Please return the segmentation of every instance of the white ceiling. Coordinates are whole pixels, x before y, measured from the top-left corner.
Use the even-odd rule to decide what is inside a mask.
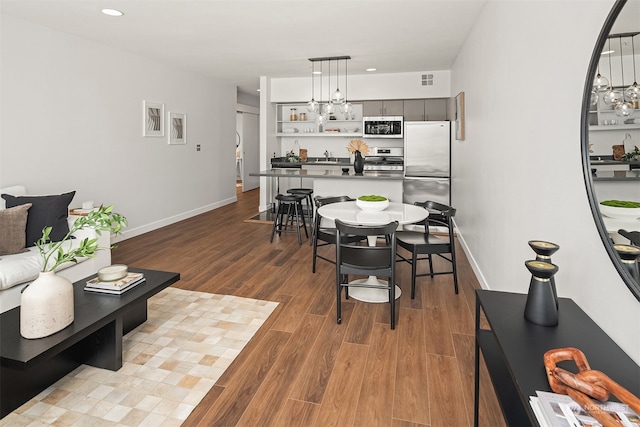
[[[224,79],[239,87],[242,92],[256,94],[260,76],[281,77],[310,76],[311,64],[307,58],[347,55],[352,57],[348,64],[349,74],[363,74],[366,68],[373,67],[380,73],[411,72],[450,69],[460,49],[487,0],[291,0],[283,1],[261,0],[248,1],[242,0],[1,0],[1,13],[76,35],[121,50],[173,64],[205,75]],[[105,7],[119,9],[126,14],[117,18],[104,15],[99,10]]]

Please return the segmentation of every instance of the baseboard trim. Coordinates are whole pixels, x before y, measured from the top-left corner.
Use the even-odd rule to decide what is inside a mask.
[[[488,284],[469,247],[464,238],[464,234],[456,227],[457,237],[459,243],[462,248],[477,279],[482,289],[492,290]]]
[[[144,225],[133,228],[128,228],[120,234],[111,236],[111,242],[114,243],[120,242],[172,224],[192,217],[221,207],[233,203],[237,201],[237,197],[233,195],[233,197],[211,204],[166,218]]]

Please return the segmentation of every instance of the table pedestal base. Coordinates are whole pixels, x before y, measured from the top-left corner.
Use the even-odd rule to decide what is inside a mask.
[[[389,302],[389,291],[385,289],[368,288],[364,287],[354,287],[349,289],[349,297],[360,301],[372,303],[384,303]],[[379,280],[374,276],[370,276],[366,279],[359,279],[349,282],[355,284],[369,284],[377,286],[387,286],[389,281]],[[395,289],[395,298],[398,299],[401,294],[401,290],[396,284]]]

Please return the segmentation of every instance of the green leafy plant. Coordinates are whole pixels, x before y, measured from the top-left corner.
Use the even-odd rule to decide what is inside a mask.
[[[119,234],[122,228],[128,225],[126,218],[118,213],[113,212],[113,206],[105,207],[101,205],[98,209],[91,211],[88,215],[79,217],[73,224],[68,233],[58,242],[51,242],[49,237],[53,227],[45,227],[42,232],[42,236],[36,243],[44,262],[42,268],[42,272],[47,272],[54,271],[59,266],[64,263],[69,262],[77,263],[79,258],[86,257],[90,258],[95,256],[96,251],[103,249],[110,249],[114,247],[102,248],[98,247],[97,238],[90,239],[86,238],[82,239],[78,247],[69,249],[65,251],[62,244],[69,239],[75,232],[87,228],[93,228],[99,236],[104,232]]]
[[[376,202],[379,201],[386,201],[387,199],[386,197],[377,195],[362,195],[364,196],[359,196],[358,199],[362,201]]]
[[[634,150],[623,155],[622,159],[628,161],[640,159],[640,150],[638,146],[634,146]]]
[[[292,162],[300,162],[301,160],[301,159],[298,155],[294,154],[293,150],[292,150],[286,153],[286,155],[287,161]]]

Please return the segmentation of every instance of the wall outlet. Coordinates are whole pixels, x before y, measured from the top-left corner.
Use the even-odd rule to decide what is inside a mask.
[[[201,151],[201,145],[199,144],[197,145],[196,146],[196,151]]]

